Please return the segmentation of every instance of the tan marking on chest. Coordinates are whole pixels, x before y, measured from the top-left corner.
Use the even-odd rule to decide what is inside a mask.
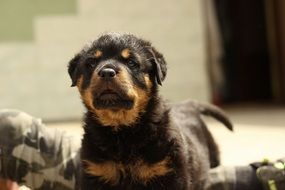
[[[163,160],[153,164],[149,164],[142,161],[138,161],[135,165],[130,168],[131,172],[133,176],[136,180],[146,184],[151,181],[157,177],[164,176],[174,170],[169,166],[170,160],[171,159],[167,158]]]
[[[167,158],[163,160],[153,164],[149,164],[144,162],[145,161],[140,160],[133,164],[124,165],[120,163],[116,163],[111,161],[109,161],[102,163],[95,163],[88,161],[83,161],[85,165],[85,171],[86,173],[97,177],[106,183],[111,183],[109,184],[115,185],[119,182],[120,178],[125,176],[129,174],[133,181],[139,182],[145,184],[149,183],[157,177],[163,176],[173,171],[173,169],[169,167],[170,160],[171,159]]]
[[[117,184],[120,178],[120,176],[124,171],[124,169],[122,165],[120,164],[116,164],[115,162],[109,161],[102,163],[96,163],[88,161],[84,160],[86,161],[83,161],[86,167],[85,168],[85,172],[88,174],[99,177],[100,179],[101,180],[107,183],[113,184]]]

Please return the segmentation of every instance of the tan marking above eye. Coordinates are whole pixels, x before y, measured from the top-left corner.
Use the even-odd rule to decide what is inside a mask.
[[[102,56],[103,52],[99,50],[96,50],[94,54],[95,58],[98,58]]]
[[[127,49],[125,49],[121,52],[121,56],[126,59],[130,57],[130,50],[126,48]]]

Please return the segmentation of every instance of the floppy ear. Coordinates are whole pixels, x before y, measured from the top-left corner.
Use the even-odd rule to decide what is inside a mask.
[[[68,68],[68,72],[70,77],[72,81],[71,87],[77,86],[76,85],[76,84],[78,77],[77,75],[78,71],[77,72],[78,68],[77,69],[79,62],[79,61],[81,57],[81,56],[82,55],[78,54],[76,55],[75,56],[75,57],[69,61]]]
[[[157,51],[154,47],[150,47],[149,50],[152,56],[152,62],[154,70],[156,80],[159,85],[162,85],[162,81],[165,79],[167,72],[166,62],[162,54]]]

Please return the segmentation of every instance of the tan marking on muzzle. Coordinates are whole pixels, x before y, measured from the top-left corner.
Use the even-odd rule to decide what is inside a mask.
[[[82,75],[78,78],[77,83],[76,85],[80,93],[81,93],[83,89],[82,90],[83,79],[83,75]]]
[[[117,130],[120,125],[123,125],[128,126],[132,124],[136,123],[137,120],[140,114],[141,113],[145,111],[145,108],[149,100],[149,90],[146,91],[134,85],[129,75],[125,69],[122,69],[120,73],[116,76],[118,81],[128,90],[127,93],[128,97],[129,97],[134,100],[134,105],[132,109],[128,110],[124,109],[113,111],[114,110],[104,109],[99,109],[101,110],[95,108],[95,113],[101,124],[106,126],[110,126],[114,127],[114,130]],[[145,79],[147,83],[151,82],[150,81],[148,77],[145,78]],[[151,84],[148,84],[148,86],[151,86]]]
[[[95,109],[93,105],[93,97],[91,88],[89,87],[85,89],[82,89],[83,80],[83,76],[79,76],[81,77],[79,78],[77,83],[77,87],[80,93],[81,97],[81,98],[83,101],[83,102],[87,108],[91,111]]]
[[[144,79],[146,83],[147,89],[150,93],[150,89],[152,88],[152,83],[150,79],[148,74],[145,74]]]

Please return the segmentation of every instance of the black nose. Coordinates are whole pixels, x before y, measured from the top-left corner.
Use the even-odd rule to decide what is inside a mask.
[[[116,73],[116,71],[114,69],[110,68],[103,68],[103,69],[99,71],[98,75],[101,77],[106,79],[115,77]]]

